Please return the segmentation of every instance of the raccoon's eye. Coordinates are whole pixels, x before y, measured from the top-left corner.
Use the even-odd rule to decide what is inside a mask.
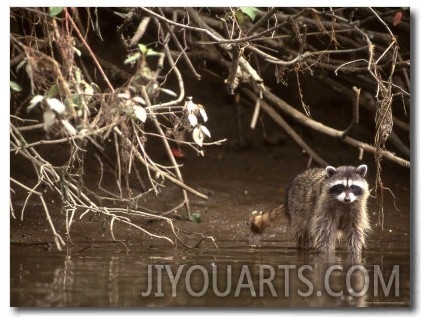
[[[331,195],[332,194],[335,195],[339,195],[341,193],[345,191],[345,186],[341,184],[337,184],[337,185],[332,186],[329,191]]]
[[[363,189],[360,187],[355,185],[351,185],[350,188],[350,189],[352,192],[354,194],[358,196],[362,194],[363,193]]]

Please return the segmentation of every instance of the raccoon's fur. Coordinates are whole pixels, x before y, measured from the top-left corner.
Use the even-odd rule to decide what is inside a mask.
[[[334,252],[336,239],[341,239],[351,253],[360,253],[365,244],[366,233],[370,228],[367,210],[367,201],[369,194],[368,184],[365,178],[367,171],[367,165],[361,165],[356,168],[352,166],[341,166],[336,168],[329,166],[324,169],[317,168],[306,170],[295,177],[288,186],[285,197],[284,205],[260,215],[253,215],[251,219],[251,228],[253,232],[261,234],[267,226],[271,224],[282,212],[286,218],[290,228],[294,231],[299,248],[306,248],[311,245],[320,252]]]

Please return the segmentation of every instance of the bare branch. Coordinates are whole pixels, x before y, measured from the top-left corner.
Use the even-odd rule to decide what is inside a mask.
[[[357,140],[347,136],[344,137],[343,132],[327,126],[323,125],[323,124],[313,120],[295,109],[294,107],[288,104],[284,101],[269,91],[266,90],[264,93],[265,98],[274,104],[282,110],[300,123],[313,129],[333,137],[339,138],[343,141],[357,148],[363,148],[366,152],[376,153],[376,148],[366,143]],[[386,151],[381,151],[382,156],[404,167],[410,168],[410,162],[403,159],[397,156],[390,152]]]

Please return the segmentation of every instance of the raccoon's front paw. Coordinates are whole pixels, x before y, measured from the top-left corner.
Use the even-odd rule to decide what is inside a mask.
[[[352,254],[361,254],[363,246],[365,246],[364,239],[365,238],[359,235],[354,235],[347,238],[347,247],[348,251]]]

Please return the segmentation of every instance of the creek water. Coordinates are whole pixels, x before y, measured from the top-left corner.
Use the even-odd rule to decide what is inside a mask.
[[[265,241],[255,246],[249,241],[217,241],[218,248],[208,247],[194,249],[172,248],[165,246],[129,246],[128,250],[119,244],[104,242],[72,245],[65,251],[59,252],[49,249],[47,245],[31,245],[11,244],[11,306],[38,307],[71,307],[75,306],[104,307],[353,307],[385,307],[389,306],[404,307],[410,306],[410,249],[407,240],[393,241],[390,249],[379,247],[380,242],[372,242],[360,260],[352,261],[345,252],[337,252],[332,258],[321,256],[312,251],[300,252],[290,243],[279,241]]]
[[[338,250],[334,257],[320,256],[312,250],[300,252],[282,220],[269,228],[260,238],[250,235],[249,218],[253,210],[263,211],[281,204],[283,193],[281,186],[286,184],[291,174],[287,170],[302,170],[296,164],[284,166],[277,164],[280,160],[279,151],[288,151],[285,147],[276,147],[266,152],[245,154],[223,152],[210,154],[211,161],[197,159],[190,162],[192,169],[187,170],[187,181],[211,196],[206,202],[192,198],[192,209],[203,217],[200,223],[174,219],[175,225],[186,233],[198,233],[215,237],[217,247],[206,239],[198,248],[188,249],[180,245],[173,247],[166,243],[140,234],[132,228],[118,227],[114,232],[126,245],[110,241],[108,220],[87,216],[81,220],[76,215],[71,236],[74,244],[69,244],[59,253],[51,243],[51,234],[47,223],[40,220],[40,206],[29,206],[23,222],[12,220],[10,253],[11,261],[10,288],[11,306],[25,307],[264,307],[409,307],[411,303],[410,291],[411,273],[411,236],[409,172],[387,176],[397,199],[396,204],[388,195],[385,204],[385,226],[382,231],[377,224],[378,216],[375,201],[370,199],[369,213],[373,230],[367,238],[368,246],[360,259],[353,259],[343,250]],[[168,210],[179,201],[180,189],[167,186],[163,196],[145,198],[151,206],[157,201],[156,211]],[[170,236],[166,223],[145,223],[140,223],[153,233]],[[63,216],[59,213],[52,213],[57,228],[63,233]],[[186,235],[187,240],[193,245],[193,237]],[[14,197],[16,208],[24,198],[20,201]]]

